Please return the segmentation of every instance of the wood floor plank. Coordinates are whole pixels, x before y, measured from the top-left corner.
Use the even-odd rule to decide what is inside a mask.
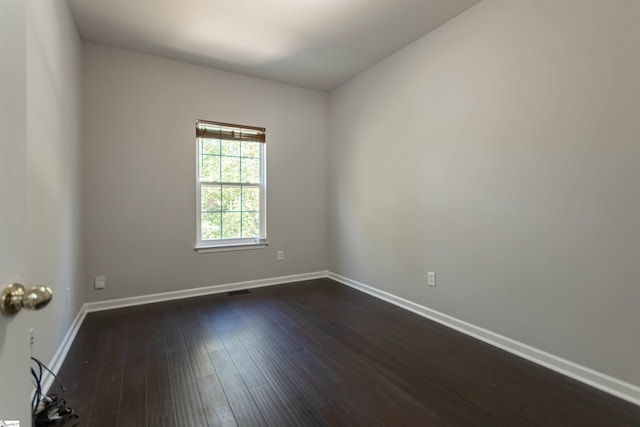
[[[69,405],[78,414],[82,416],[80,425],[86,425],[86,418],[90,412],[93,401],[97,388],[100,371],[106,362],[106,355],[101,352],[104,340],[113,333],[104,328],[99,318],[94,317],[85,321],[73,344],[76,351],[70,352],[61,367],[58,377],[63,380],[66,390],[63,394]],[[57,394],[61,393],[56,384],[47,393]],[[96,327],[104,331],[100,334],[95,333]]]
[[[384,367],[363,353],[366,346],[358,337],[352,334],[347,326],[333,325],[330,321],[315,313],[309,313],[300,302],[284,307],[290,310],[290,316],[298,316],[293,324],[298,325],[305,325],[312,330],[316,327],[326,333],[312,332],[310,336],[318,338],[318,344],[312,348],[312,352],[317,355],[334,370],[341,373],[343,378],[358,383],[367,385],[367,392],[377,395],[371,399],[384,400],[388,402],[385,406],[372,409],[377,412],[397,411],[406,418],[420,418],[442,424],[455,424],[485,421],[487,415],[470,405],[454,393],[449,392],[436,384],[437,392],[417,381],[420,377],[412,375],[415,367],[410,365],[403,378],[387,370],[383,376],[380,372]],[[412,386],[412,390],[408,390],[404,387],[406,382]],[[379,355],[385,364],[390,361]],[[421,401],[429,402],[428,406],[422,405]],[[397,396],[402,396],[403,400],[398,400]],[[379,417],[386,417],[383,412]],[[412,394],[416,389],[420,392]],[[395,409],[402,407],[404,411]],[[416,413],[408,413],[410,409]],[[389,398],[387,394],[395,397]]]
[[[195,378],[182,331],[180,327],[181,317],[179,311],[169,316],[164,328],[165,342],[167,349],[167,361],[177,425],[188,427],[199,427],[207,425]]]
[[[268,383],[283,402],[290,413],[296,419],[303,425],[310,426],[323,426],[328,424],[319,410],[306,398],[305,394],[306,390],[299,388],[291,375],[288,375],[285,368],[280,366],[268,359],[257,362],[268,381]]]
[[[300,420],[296,420],[289,412],[287,407],[282,401],[269,383],[264,383],[251,388],[250,387],[250,392],[253,397],[256,404],[260,409],[268,426],[275,427],[297,426],[301,424]]]
[[[244,382],[247,387],[250,388],[265,384],[267,380],[263,373],[247,351],[243,345],[237,345],[226,348]]]
[[[342,408],[337,404],[332,402],[327,404],[320,408],[320,410],[324,418],[327,422],[329,426],[336,427],[349,427],[354,425]]]
[[[127,346],[127,334],[121,335],[115,334],[112,336],[108,336],[102,343],[102,347],[105,357],[102,362],[97,384],[90,410],[84,419],[87,421],[86,425],[99,427],[116,425],[120,396],[124,375],[125,358]]]
[[[308,371],[304,369],[299,360],[293,355],[298,352],[290,353],[287,348],[280,345],[280,342],[268,337],[260,343],[268,355],[268,358],[262,358],[260,362],[264,368],[272,375],[276,375],[287,379],[293,389],[298,391],[299,395],[303,397],[316,408],[322,407],[330,403],[328,395],[321,393],[315,385],[315,375],[311,375]]]
[[[168,355],[168,361],[172,392],[176,415],[176,422],[178,426],[193,427],[207,426],[206,419],[201,403],[200,396],[192,372],[188,358],[185,354],[174,353]]]
[[[58,375],[68,388],[64,396],[81,417],[81,426],[281,426],[292,425],[369,426],[424,425],[463,426],[528,425],[640,426],[639,407],[360,292],[325,278],[257,289],[239,295],[218,294],[88,314]]]
[[[237,426],[233,413],[221,384],[215,373],[206,377],[201,377],[197,379],[197,383],[207,421],[209,426],[232,427]]]
[[[132,328],[128,340],[125,361],[124,374],[116,424],[117,426],[128,427],[143,426],[147,424],[147,383],[146,356],[147,332],[144,327],[144,318]]]
[[[341,383],[335,385],[336,389],[346,384],[350,391],[350,384],[357,385],[357,390],[353,390],[350,396],[344,399],[350,399],[354,396],[360,399],[358,403],[367,409],[359,413],[371,414],[377,419],[401,423],[405,420],[420,419],[442,424],[446,421],[438,414],[423,406],[403,390],[397,387],[385,377],[379,373],[377,369],[350,347],[346,338],[346,329],[328,334],[321,333],[313,328],[325,331],[330,331],[335,328],[325,320],[305,310],[297,311],[302,308],[294,303],[289,314],[295,319],[291,324],[304,326],[299,333],[307,334],[311,337],[317,339],[317,343],[307,346],[313,354],[332,371],[336,372]],[[382,401],[384,405],[370,405],[369,402]]]
[[[265,425],[266,421],[242,379],[226,349],[222,349],[212,353],[210,355],[215,367],[216,372],[233,413],[237,423],[240,426],[258,426]]]
[[[156,326],[149,331],[149,341],[145,352],[148,383],[147,412],[148,416],[148,425],[153,426],[177,426],[177,423],[167,356],[167,346],[163,332],[165,325],[165,319],[157,318],[152,322]]]
[[[211,305],[208,310],[204,310],[198,314],[198,318],[204,338],[204,344],[208,353],[210,353],[223,349],[224,345],[221,340],[216,327],[214,313],[216,309],[216,305]]]
[[[194,323],[182,324],[180,329],[183,335],[187,352],[194,374],[195,378],[205,377],[211,375],[215,372],[209,354],[204,336],[205,333],[198,322],[192,322]]]

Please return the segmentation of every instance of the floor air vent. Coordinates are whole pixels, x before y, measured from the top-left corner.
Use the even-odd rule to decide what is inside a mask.
[[[239,295],[246,294],[250,293],[250,291],[245,289],[246,290],[242,290],[227,292],[228,297],[229,296],[234,296]]]

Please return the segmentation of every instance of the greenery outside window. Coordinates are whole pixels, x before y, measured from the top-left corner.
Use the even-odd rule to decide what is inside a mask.
[[[265,171],[265,129],[256,127],[201,120],[196,120],[197,166],[197,240],[196,249],[200,252],[257,248],[266,246]]]

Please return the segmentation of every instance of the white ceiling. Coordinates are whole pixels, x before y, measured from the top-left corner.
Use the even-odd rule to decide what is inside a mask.
[[[481,0],[67,0],[81,36],[85,40],[152,54],[224,70],[320,90],[331,90],[475,4]]]

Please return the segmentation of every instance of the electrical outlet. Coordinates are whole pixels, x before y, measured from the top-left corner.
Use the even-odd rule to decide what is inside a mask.
[[[283,261],[284,259],[284,254],[283,250],[278,250],[277,253],[277,261]]]
[[[436,276],[435,272],[428,272],[427,277],[427,284],[430,286],[435,287],[436,285]]]
[[[30,347],[32,348],[35,342],[35,333],[34,328],[30,328],[29,335],[29,339]]]
[[[71,302],[71,294],[70,287],[67,287],[66,290],[66,305],[67,307],[70,306]]]
[[[94,279],[94,288],[98,290],[99,289],[104,289],[106,286],[106,277],[104,276],[95,276]]]

